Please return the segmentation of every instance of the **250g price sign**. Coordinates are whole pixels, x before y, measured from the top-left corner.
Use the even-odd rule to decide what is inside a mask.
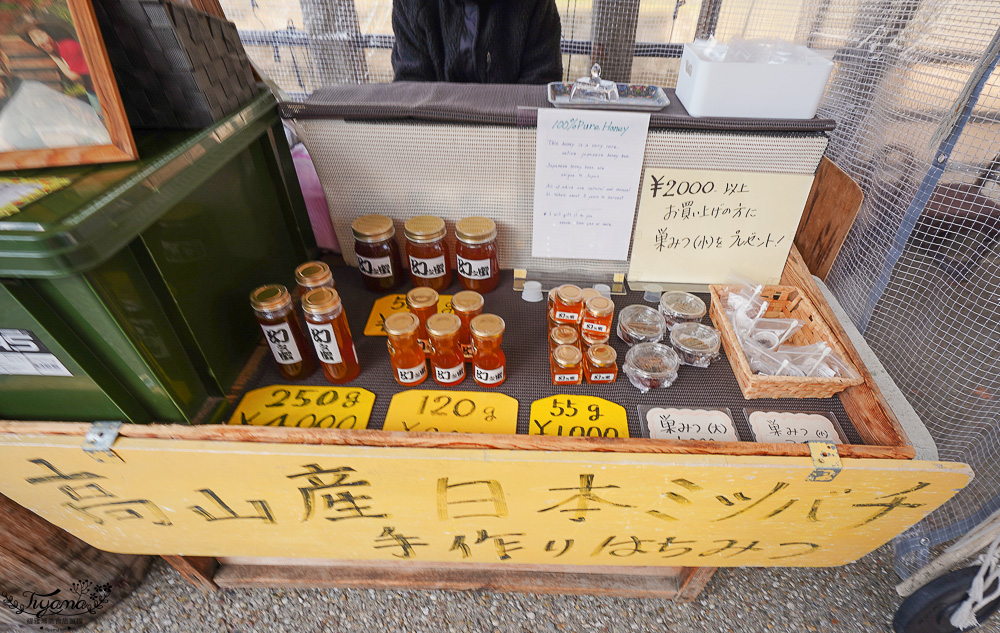
[[[342,387],[308,387],[288,385],[277,385],[250,391],[244,395],[228,424],[233,425],[274,426],[304,428],[363,429],[367,428],[376,395],[366,389]]]
[[[558,395],[534,401],[531,406],[530,435],[624,438],[629,438],[626,412],[624,408],[617,404],[598,397],[574,395]]]
[[[518,404],[517,399],[498,393],[418,390],[411,390],[396,394],[391,401],[384,425],[384,430],[405,431],[509,434],[516,434]]]

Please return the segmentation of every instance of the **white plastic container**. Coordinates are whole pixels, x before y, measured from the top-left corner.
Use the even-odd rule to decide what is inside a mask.
[[[710,61],[693,44],[685,44],[675,94],[691,116],[706,117],[809,119],[814,117],[834,63],[804,46],[797,46],[804,62],[782,64],[722,61]]]

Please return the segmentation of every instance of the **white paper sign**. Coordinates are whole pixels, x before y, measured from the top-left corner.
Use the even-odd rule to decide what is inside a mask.
[[[650,114],[586,110],[538,109],[532,252],[533,257],[574,258],[609,260],[627,260]]]
[[[661,168],[647,168],[644,173],[628,276],[629,282],[658,282],[692,284],[724,283],[733,272],[758,283],[773,283],[780,279],[813,179],[812,174],[782,174]]]
[[[670,408],[654,407],[646,410],[645,416],[651,439],[699,440],[735,442],[739,440],[734,425],[729,415],[723,410]]]
[[[809,413],[775,412],[754,411],[748,413],[748,420],[758,442],[767,443],[804,443],[810,441],[823,441],[840,444],[844,442],[830,418],[823,414]]]

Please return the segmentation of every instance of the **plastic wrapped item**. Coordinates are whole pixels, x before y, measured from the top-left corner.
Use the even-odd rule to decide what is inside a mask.
[[[774,341],[770,349],[775,349],[787,341],[805,325],[804,321],[798,319],[786,318],[761,318],[756,321],[754,329],[748,335],[760,343],[764,341]]]
[[[631,346],[636,344],[650,342],[658,342],[663,339],[666,331],[666,323],[662,315],[655,309],[641,305],[631,305],[626,307],[619,313],[617,331],[619,338]]]
[[[664,317],[668,329],[672,330],[676,323],[701,321],[707,311],[705,302],[697,296],[690,293],[677,291],[663,293],[659,300],[659,312]]]
[[[622,369],[634,386],[644,393],[653,388],[662,388],[670,386],[677,379],[677,370],[680,364],[680,360],[677,354],[671,347],[658,343],[650,342],[637,344],[628,351]]]
[[[697,367],[706,368],[718,357],[721,344],[721,337],[716,329],[696,322],[678,323],[671,331],[670,342],[683,364]]]

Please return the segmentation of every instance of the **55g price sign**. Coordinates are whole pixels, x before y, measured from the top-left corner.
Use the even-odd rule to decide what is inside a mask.
[[[515,434],[517,425],[518,400],[500,393],[418,390],[409,390],[395,395],[390,403],[383,430],[402,431]]]
[[[291,385],[276,385],[251,391],[246,393],[227,424],[234,425],[274,426],[302,428],[363,429],[367,427],[375,400],[375,394],[365,389],[345,387],[314,387]]]
[[[557,395],[534,401],[530,412],[531,418],[529,435],[622,438],[629,438],[626,410],[620,405],[598,397],[577,395]]]

